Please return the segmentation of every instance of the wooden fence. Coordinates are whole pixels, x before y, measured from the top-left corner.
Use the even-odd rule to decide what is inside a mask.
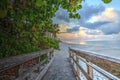
[[[71,63],[76,76],[76,79],[79,80],[120,80],[120,60],[118,59],[116,59],[100,55],[96,54],[91,53],[93,52],[88,52],[80,50],[70,49],[69,47],[69,59]],[[80,64],[82,63],[83,65]]]
[[[54,54],[53,53],[54,50],[52,49],[48,49],[46,50],[45,50],[38,52],[27,54],[16,56],[8,58],[0,59],[0,80],[41,80],[42,76],[43,77],[51,63],[53,59]]]

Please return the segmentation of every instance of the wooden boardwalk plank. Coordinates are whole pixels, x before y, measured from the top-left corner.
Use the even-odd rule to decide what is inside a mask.
[[[68,47],[62,43],[60,43],[61,49],[60,51],[55,51],[55,58],[49,69],[46,74],[43,78],[43,80],[77,80],[75,78],[75,74],[74,76],[73,71],[69,62],[67,58],[68,58]]]

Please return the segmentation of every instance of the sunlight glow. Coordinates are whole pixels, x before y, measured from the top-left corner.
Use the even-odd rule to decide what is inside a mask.
[[[85,45],[87,43],[84,41],[80,41],[81,46],[82,45]]]
[[[82,29],[80,29],[78,33],[78,36],[82,37],[80,38],[85,38],[87,34],[86,35],[86,30]]]

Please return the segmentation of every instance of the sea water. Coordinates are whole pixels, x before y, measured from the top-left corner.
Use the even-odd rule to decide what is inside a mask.
[[[72,49],[82,50],[94,52],[96,52],[96,54],[107,56],[114,58],[120,59],[120,40],[115,40],[113,41],[81,41],[77,43],[71,43],[73,42],[69,43],[71,42],[68,43],[69,47],[74,48]]]
[[[81,41],[77,43],[72,43],[71,41],[71,44],[69,43],[70,46],[74,48],[81,49],[87,49],[88,50],[93,48],[94,49],[100,49],[98,48],[103,49],[119,49],[120,51],[120,41],[118,40],[116,41]]]

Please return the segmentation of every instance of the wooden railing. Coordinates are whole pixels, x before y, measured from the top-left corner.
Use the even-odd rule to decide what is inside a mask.
[[[96,54],[95,54],[91,52],[80,50],[70,49],[69,47],[69,59],[71,63],[76,76],[76,79],[79,80],[120,80],[120,60],[118,59],[111,58],[109,57],[103,56]]]
[[[36,52],[34,53],[21,55],[8,58],[0,59],[0,80],[41,80],[42,76],[43,77],[47,70],[53,59],[54,54],[53,53],[54,49],[46,49],[48,50],[39,51],[41,52]]]

